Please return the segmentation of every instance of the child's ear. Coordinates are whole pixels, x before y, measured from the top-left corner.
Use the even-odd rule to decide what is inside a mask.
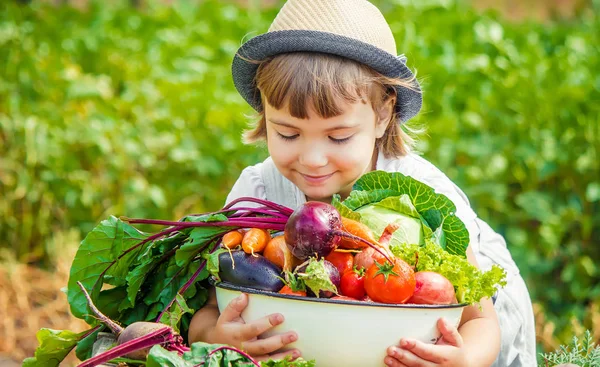
[[[384,135],[389,123],[393,123],[391,120],[394,114],[394,110],[396,102],[396,96],[390,96],[382,105],[376,113],[377,117],[376,126],[376,138],[380,139]]]

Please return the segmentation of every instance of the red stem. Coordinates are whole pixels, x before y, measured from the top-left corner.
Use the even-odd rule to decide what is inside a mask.
[[[199,266],[197,270],[190,278],[177,292],[175,296],[157,317],[156,322],[160,322],[160,320],[164,314],[168,311],[176,299],[178,294],[183,295],[187,290],[193,283],[200,274],[206,265],[208,260],[203,260]],[[219,243],[215,243],[214,247],[212,248],[211,253],[215,251]],[[203,250],[210,245],[207,245],[202,248],[199,252],[205,251]],[[216,239],[214,237],[208,242],[209,244]]]
[[[250,207],[236,207],[231,209],[225,210],[220,211],[223,212],[228,212],[234,210],[237,212],[230,217],[237,217],[239,212],[244,211],[243,215],[247,215],[258,214],[268,215],[281,218],[289,218],[289,215],[282,213],[271,208],[265,207],[256,208]]]
[[[131,224],[152,224],[168,226],[177,226],[179,230],[184,228],[203,227],[230,227],[239,228],[250,227],[277,230],[283,230],[287,221],[281,218],[266,218],[236,219],[234,218],[224,222],[187,222],[173,221],[149,219],[137,219],[125,218],[121,219]]]
[[[125,329],[119,325],[112,320],[101,312],[94,304],[89,294],[86,289],[80,281],[76,281],[78,285],[84,294],[87,301],[88,306],[90,309],[99,320],[112,330],[113,333],[117,336]]]
[[[125,355],[135,351],[154,346],[154,345],[166,343],[173,339],[172,329],[166,325],[165,327],[140,337],[136,338],[112,348],[89,359],[78,365],[78,367],[94,367],[111,360]]]
[[[237,199],[236,199],[231,202],[221,209],[224,210],[230,209],[236,204],[242,202],[252,202],[260,204],[274,209],[280,212],[289,216],[295,211],[287,207],[277,204],[273,202],[256,198],[250,197],[242,197]]]
[[[106,267],[98,277],[97,280],[92,287],[92,290],[98,283],[98,281],[102,281],[105,273],[118,261],[125,256],[125,255],[146,243],[167,235],[178,231],[182,229],[181,227],[176,227],[174,228],[170,228],[163,231],[155,234],[139,242],[128,249],[122,253],[113,261]]]
[[[342,231],[335,231],[334,234],[343,237],[354,240],[355,241],[363,242],[383,256],[390,264],[394,264],[393,263],[390,257],[385,253],[377,246],[362,238],[346,232]]]

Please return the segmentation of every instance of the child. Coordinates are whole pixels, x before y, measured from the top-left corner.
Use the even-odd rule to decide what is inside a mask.
[[[437,324],[443,338],[435,345],[409,340],[399,340],[397,345],[380,347],[388,352],[382,363],[391,366],[536,366],[533,316],[528,291],[501,237],[475,214],[463,192],[431,163],[411,152],[412,140],[401,126],[420,111],[422,99],[420,87],[403,56],[396,57],[396,46],[391,30],[379,10],[365,0],[289,0],[283,7],[266,34],[253,38],[241,47],[233,62],[233,76],[236,87],[243,97],[259,112],[260,120],[246,136],[248,142],[266,140],[270,157],[262,163],[245,169],[229,194],[227,202],[243,196],[251,196],[269,200],[294,208],[309,200],[330,201],[333,194],[348,195],[354,182],[364,173],[374,170],[403,173],[427,184],[453,201],[470,234],[469,261],[486,269],[497,263],[507,271],[508,286],[498,292],[494,300],[482,300],[480,307],[466,307],[458,329],[440,320]],[[190,341],[231,344],[242,348],[259,359],[281,358],[285,355],[300,356],[301,351],[275,352],[299,337],[293,332],[262,339],[261,334],[284,321],[285,311],[246,324],[239,315],[247,305],[247,296],[243,295],[231,302],[220,315],[216,305],[215,294],[211,289],[208,303],[193,318],[189,333]]]

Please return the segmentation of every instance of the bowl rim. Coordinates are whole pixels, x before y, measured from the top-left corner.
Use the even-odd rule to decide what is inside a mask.
[[[284,294],[241,286],[224,281],[214,282],[214,286],[223,289],[264,296],[274,298],[289,299],[307,302],[313,302],[350,305],[356,306],[388,308],[411,309],[444,309],[463,308],[469,305],[466,303],[443,305],[417,304],[389,304],[374,302],[342,300],[337,300],[325,298],[307,297],[294,295]]]

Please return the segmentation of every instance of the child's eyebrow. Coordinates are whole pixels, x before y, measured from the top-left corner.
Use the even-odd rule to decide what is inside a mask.
[[[359,126],[359,124],[348,125],[340,124],[342,125],[338,125],[325,129],[327,130],[324,131],[329,132],[337,130],[350,129],[355,128]],[[287,122],[280,121],[276,119],[269,118],[268,121],[272,122],[274,124],[290,128],[297,129],[299,129],[297,127],[291,124],[285,123]]]

